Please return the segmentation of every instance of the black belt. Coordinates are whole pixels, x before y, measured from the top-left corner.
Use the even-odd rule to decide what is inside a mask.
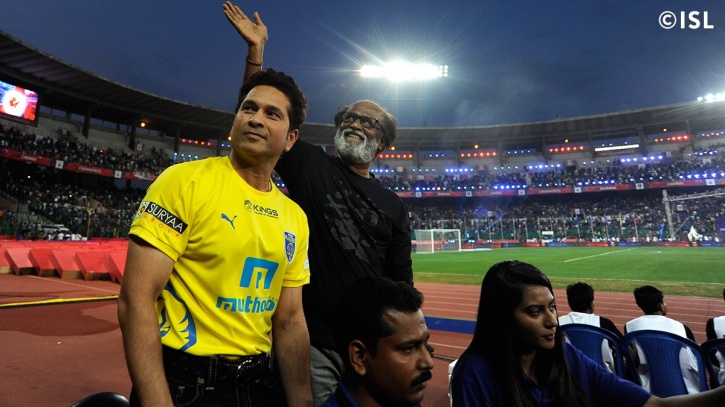
[[[201,384],[211,387],[224,384],[234,386],[239,383],[259,380],[269,370],[270,360],[270,355],[265,353],[249,356],[244,356],[237,359],[230,359],[219,356],[207,357],[192,355],[163,345],[163,358],[166,374],[169,379],[180,382],[189,386],[195,386]]]

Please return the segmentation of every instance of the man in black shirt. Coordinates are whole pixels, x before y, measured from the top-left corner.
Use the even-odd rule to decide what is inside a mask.
[[[378,276],[412,284],[411,231],[408,208],[396,194],[383,186],[369,171],[371,164],[380,152],[389,147],[395,141],[397,125],[395,117],[377,103],[370,101],[359,101],[339,108],[334,117],[336,132],[334,139],[337,155],[327,154],[321,147],[305,142],[302,136],[289,151],[282,155],[274,169],[284,181],[290,196],[307,214],[310,231],[309,253],[311,281],[303,290],[303,304],[311,341],[312,388],[315,405],[320,405],[333,393],[343,369],[342,359],[335,350],[334,329],[334,309],[346,287],[361,277]],[[237,7],[227,1],[224,5],[225,15],[247,43],[245,78],[261,69],[264,46],[268,38],[267,29],[256,12],[252,21]]]

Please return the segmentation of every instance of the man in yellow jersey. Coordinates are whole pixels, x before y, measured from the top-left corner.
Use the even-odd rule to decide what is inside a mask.
[[[330,155],[321,148],[301,139],[277,163],[275,170],[283,180],[290,198],[300,205],[307,215],[310,229],[310,244],[309,251],[311,282],[303,288],[303,306],[307,321],[311,347],[311,381],[314,405],[319,406],[333,393],[344,368],[342,356],[336,350],[334,335],[337,328],[333,322],[335,306],[347,286],[362,277],[377,276],[413,284],[413,275],[411,253],[411,228],[408,208],[398,195],[384,186],[370,171],[371,165],[379,153],[391,146],[396,137],[397,126],[395,117],[376,102],[364,100],[339,107],[334,117],[336,155]],[[248,45],[244,78],[261,69],[264,49],[268,36],[266,27],[256,12],[250,20],[239,7],[227,1],[223,6],[226,17]]]
[[[307,252],[309,233],[305,213],[273,185],[270,176],[275,163],[297,141],[299,128],[305,118],[307,103],[301,90],[290,76],[268,69],[251,76],[242,84],[236,116],[231,131],[232,153],[228,156],[183,163],[167,168],[149,188],[133,220],[124,279],[119,298],[118,312],[129,371],[133,384],[130,400],[132,406],[266,406],[285,405],[296,406],[311,406],[309,337],[302,306],[302,286],[310,282]],[[270,352],[274,349],[274,362],[270,363]]]

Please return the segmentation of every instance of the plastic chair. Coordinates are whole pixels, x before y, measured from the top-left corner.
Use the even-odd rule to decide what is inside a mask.
[[[625,378],[625,373],[623,365],[623,352],[620,338],[610,331],[599,327],[585,324],[574,323],[559,326],[559,330],[571,344],[591,359],[603,367],[609,369],[603,357],[602,349],[604,341],[608,341],[610,346],[613,346],[612,355],[614,363],[614,373],[620,377]]]
[[[453,371],[458,360],[459,359],[454,359],[448,366],[448,385],[449,391],[448,389],[449,402],[449,406],[452,407],[452,394],[450,388],[451,380]]]
[[[702,356],[710,377],[710,387],[713,389],[725,384],[725,338],[707,340],[701,346]]]
[[[129,403],[128,399],[119,393],[111,392],[100,392],[86,397],[72,405],[71,407],[128,407]]]
[[[691,351],[696,361],[699,381],[699,391],[708,391],[708,386],[705,371],[706,370],[699,345],[688,339],[668,332],[653,330],[640,330],[625,334],[621,340],[624,353],[628,366],[635,381],[641,385],[639,375],[637,371],[638,359],[632,352],[635,348],[643,353],[649,368],[650,393],[660,397],[666,397],[689,394],[683,377],[680,365],[680,353],[684,347]]]

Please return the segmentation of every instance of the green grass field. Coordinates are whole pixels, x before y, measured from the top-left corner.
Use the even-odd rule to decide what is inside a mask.
[[[725,281],[725,248],[670,247],[565,247],[561,248],[508,248],[467,252],[447,252],[432,254],[413,254],[413,267],[416,281],[479,285],[489,267],[498,261],[514,259],[530,263],[541,269],[551,280],[555,288],[565,288],[568,284],[579,281],[589,282],[597,291],[617,291],[630,292],[637,286],[648,284],[656,286],[666,294],[721,298]]]

